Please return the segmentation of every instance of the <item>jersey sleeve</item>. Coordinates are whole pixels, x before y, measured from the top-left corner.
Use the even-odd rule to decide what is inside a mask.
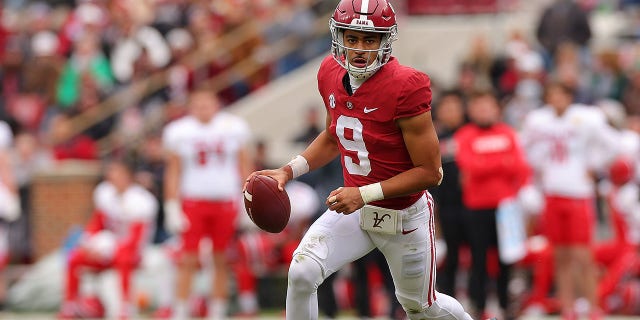
[[[237,122],[236,130],[237,136],[239,140],[242,145],[246,145],[251,141],[252,135],[251,130],[248,124],[244,119],[240,118],[238,118],[236,122]]]
[[[137,221],[146,223],[151,222],[156,215],[157,214],[158,206],[156,198],[150,193],[140,186],[135,186],[128,190],[124,199],[123,208],[127,217],[130,217],[132,221]]]
[[[10,147],[13,141],[13,136],[11,130],[9,126],[6,122],[2,121],[0,121],[0,150],[2,150],[6,149]]]
[[[394,120],[402,118],[415,116],[431,110],[432,92],[430,86],[430,79],[426,74],[416,71],[414,71],[402,81],[397,106],[396,113]]]
[[[524,149],[526,150],[532,143],[532,125],[533,127],[532,120],[532,113],[529,113],[525,118],[523,122],[518,136],[521,144]]]
[[[178,134],[178,130],[176,130],[176,123],[170,123],[163,132],[162,139],[162,145],[165,150],[174,152],[178,149],[179,139]]]
[[[111,203],[113,199],[111,195],[112,195],[112,191],[113,187],[110,183],[106,182],[102,182],[98,184],[94,190],[93,195],[94,206],[96,210],[104,211],[108,211],[112,205]]]
[[[538,115],[536,111],[532,111],[526,116],[523,124],[518,136],[521,148],[523,149],[527,161],[533,170],[540,170],[545,160],[545,155],[544,146],[537,141],[540,141],[537,133],[536,126]]]
[[[604,114],[597,109],[588,107],[589,112],[590,111],[588,120],[590,125],[587,131],[591,136],[593,142],[590,146],[588,161],[591,168],[597,170],[602,170],[620,153],[620,137],[618,132],[608,124]]]
[[[327,75],[327,70],[329,66],[329,64],[332,60],[333,59],[329,54],[321,63],[317,73],[317,84],[318,90],[324,102],[325,107],[328,107],[329,105],[328,101],[326,101],[326,95],[322,83],[324,83],[325,78]]]

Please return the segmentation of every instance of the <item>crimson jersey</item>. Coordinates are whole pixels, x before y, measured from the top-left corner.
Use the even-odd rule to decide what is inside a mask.
[[[370,78],[361,85],[354,94],[350,96],[343,85],[343,79],[347,71],[335,62],[329,55],[321,64],[318,74],[318,87],[326,108],[332,119],[329,131],[338,142],[341,158],[345,187],[357,187],[385,180],[414,167],[404,142],[401,130],[395,121],[400,118],[416,116],[430,110],[431,97],[430,80],[427,75],[416,70],[399,64],[394,57]],[[370,204],[382,207],[402,210],[417,201],[424,192],[419,192],[410,195],[376,201]]]

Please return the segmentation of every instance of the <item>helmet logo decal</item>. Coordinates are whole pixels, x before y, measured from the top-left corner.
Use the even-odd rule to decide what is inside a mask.
[[[386,20],[384,21],[388,21],[393,17],[389,16],[382,16],[382,19]]]
[[[367,16],[369,4],[369,0],[362,0],[361,5],[360,11],[361,13],[360,18],[366,20],[367,20]]]
[[[335,108],[336,104],[335,97],[333,93],[331,93],[329,97],[329,105],[331,109]]]

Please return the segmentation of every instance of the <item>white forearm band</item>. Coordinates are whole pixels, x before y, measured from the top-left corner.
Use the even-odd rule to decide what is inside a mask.
[[[384,196],[382,188],[380,183],[373,183],[375,184],[370,184],[365,186],[359,187],[359,190],[362,198],[365,204],[368,203],[379,200],[384,199]]]
[[[179,212],[181,209],[180,201],[179,201],[176,199],[169,199],[165,201],[164,204],[165,211],[169,212],[170,211],[175,212]]]
[[[292,159],[287,165],[291,166],[293,176],[292,179],[294,179],[308,172],[309,172],[309,166],[307,160],[303,156],[299,155],[298,155]]]

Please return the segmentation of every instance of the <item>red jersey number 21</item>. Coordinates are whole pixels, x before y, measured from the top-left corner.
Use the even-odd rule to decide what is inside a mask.
[[[336,133],[343,148],[348,151],[344,158],[345,167],[350,174],[366,176],[371,172],[371,168],[370,161],[368,157],[369,153],[364,142],[362,133],[363,131],[363,126],[359,119],[352,117],[342,115],[338,117],[336,124]],[[353,160],[357,157],[357,162]]]

